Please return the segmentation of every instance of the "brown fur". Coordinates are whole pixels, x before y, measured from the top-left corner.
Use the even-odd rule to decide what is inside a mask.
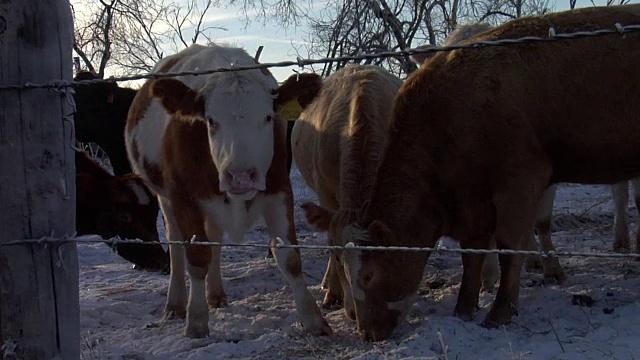
[[[406,81],[399,94],[393,113],[393,126],[367,211],[361,225],[369,229],[369,239],[363,243],[414,246],[432,246],[440,236],[447,235],[459,240],[463,248],[488,248],[493,235],[499,249],[522,249],[533,230],[538,203],[547,185],[558,182],[612,183],[640,176],[640,86],[640,68],[636,63],[640,55],[640,35],[632,33],[545,43],[532,43],[475,50],[458,50],[436,55]],[[393,311],[385,309],[384,302],[404,298],[416,291],[428,254],[364,252],[360,258],[364,275],[374,278],[366,287],[367,302],[356,303],[359,328],[368,339],[378,340],[389,336],[397,322],[384,319]],[[590,8],[514,20],[466,41],[491,40],[529,36],[546,36],[551,26],[559,33],[607,28],[615,30],[614,23],[640,24],[639,6],[626,7]],[[484,323],[491,327],[510,322],[517,309],[521,257],[500,255],[501,279],[496,300]],[[465,254],[463,258],[464,273],[455,313],[466,321],[473,317],[480,287],[480,267],[484,256]]]
[[[146,81],[139,90],[135,100],[132,104],[129,110],[127,122],[127,127],[130,131],[138,125],[138,122],[144,118],[145,113],[150,105],[152,100],[151,91],[151,87],[154,81]],[[156,72],[163,73],[169,72],[172,67],[180,60],[178,59],[174,58],[166,61]]]

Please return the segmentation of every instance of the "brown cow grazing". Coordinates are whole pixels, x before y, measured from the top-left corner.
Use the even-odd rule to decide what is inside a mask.
[[[145,244],[131,244],[117,243],[112,245],[117,254],[141,268],[150,271],[168,271],[169,263],[169,256],[160,244],[156,224],[159,208],[155,198],[144,184],[141,178],[133,174],[121,176],[114,176],[89,157],[87,153],[78,150],[75,157],[77,190],[76,229],[79,235],[96,234],[107,239],[117,236],[124,239],[139,239],[145,241],[158,243],[153,245]]]
[[[629,183],[633,185],[636,195],[635,199],[637,204],[640,203],[640,178],[632,181],[625,181],[611,186],[615,211],[614,226],[614,237],[613,250],[621,252],[630,251],[630,242],[628,225],[629,221],[628,217]],[[542,252],[555,251],[551,238],[551,223],[554,199],[558,184],[548,186],[540,203],[535,226],[535,233],[537,234]],[[561,283],[565,278],[564,271],[557,258],[546,257],[542,259],[538,256],[528,256],[527,261],[527,269],[532,269],[542,264],[544,278],[548,281]],[[455,45],[471,37],[493,28],[492,26],[486,23],[474,23],[457,26],[443,42],[443,46]],[[483,288],[489,291],[494,288],[499,276],[497,255],[492,254],[486,257],[483,269]],[[410,56],[413,61],[420,65],[432,57],[434,53],[420,53]],[[527,248],[531,250],[539,250],[533,233]],[[640,252],[640,224],[637,232],[635,252]],[[418,46],[416,49],[425,49],[431,46]]]
[[[393,100],[402,84],[401,80],[380,67],[369,65],[350,65],[334,73],[321,82],[320,77],[314,74],[290,77],[282,86],[288,96],[306,99],[301,104],[303,110],[292,131],[292,153],[307,185],[317,193],[321,206],[306,202],[303,206],[308,221],[320,231],[329,231],[328,238],[330,244],[336,245],[343,227],[356,220],[354,216],[368,196],[388,130],[389,118]],[[343,294],[339,274],[342,273],[332,254],[327,271],[328,290],[324,300],[325,307],[342,302]],[[352,319],[355,315],[349,290],[344,295],[345,312]]]
[[[446,235],[458,240],[464,249],[489,248],[493,237],[499,249],[524,249],[533,230],[539,203],[548,185],[560,182],[611,184],[640,176],[640,80],[640,66],[640,33],[629,33],[542,43],[528,43],[474,50],[459,50],[438,54],[410,76],[401,89],[394,105],[391,130],[371,195],[359,221],[345,229],[343,241],[352,241],[357,245],[433,246],[440,237]],[[416,252],[349,250],[341,255],[356,307],[357,327],[366,340],[380,340],[388,337],[412,304],[429,254]],[[547,37],[551,26],[559,33],[615,28],[614,24],[640,24],[640,5],[582,9],[514,20],[463,42],[532,36]],[[508,324],[517,312],[522,255],[500,255],[501,278],[496,298],[482,325],[489,327]],[[478,303],[483,254],[464,254],[462,283],[454,313],[464,320],[472,320]]]
[[[148,80],[139,91],[130,110],[125,134],[128,153],[133,167],[157,195],[166,221],[168,238],[172,241],[202,241],[221,242],[225,231],[232,242],[242,242],[247,229],[262,215],[265,221],[274,246],[277,237],[287,244],[297,244],[293,215],[293,196],[286,163],[287,159],[285,139],[286,125],[276,114],[281,104],[277,98],[277,82],[267,69]],[[204,337],[209,335],[208,319],[209,307],[216,308],[227,304],[220,271],[220,247],[170,245],[171,275],[164,318],[186,316],[185,336]],[[300,255],[297,249],[272,247],[277,264],[291,287],[302,325],[312,334],[330,334],[331,330],[306,286],[303,278]],[[241,49],[215,45],[207,46],[193,45],[179,53],[164,58],[154,67],[154,72],[178,72],[255,64],[254,59]],[[188,304],[184,276],[185,254],[191,283]]]

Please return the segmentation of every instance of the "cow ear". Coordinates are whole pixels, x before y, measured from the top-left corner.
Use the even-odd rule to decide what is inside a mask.
[[[296,99],[303,110],[313,101],[320,91],[322,86],[322,80],[319,75],[312,73],[306,73],[304,74],[298,74],[290,76],[281,86],[274,90],[274,92],[277,96],[274,104],[274,108],[278,113],[282,107],[290,101]]]
[[[278,113],[281,119],[288,120],[294,120],[299,118],[303,110],[297,98],[296,98],[287,102],[281,106]]]
[[[308,223],[310,224],[319,231],[328,231],[334,214],[334,212],[330,210],[311,202],[306,202],[301,205]]]
[[[175,79],[164,78],[155,80],[151,88],[152,95],[159,99],[163,106],[170,115],[180,115],[196,117],[197,116],[204,116],[204,104],[198,93],[187,86],[182,82]]]
[[[421,66],[424,62],[432,57],[435,53],[433,52],[423,52],[421,53],[416,53],[409,56],[410,60],[412,60],[416,65]],[[430,45],[425,45],[423,46],[419,46],[413,49],[408,49],[411,50],[426,50],[432,48],[432,46]]]
[[[368,226],[368,232],[370,237],[374,243],[379,246],[390,246],[396,243],[394,234],[392,230],[385,224],[381,221],[375,220]]]

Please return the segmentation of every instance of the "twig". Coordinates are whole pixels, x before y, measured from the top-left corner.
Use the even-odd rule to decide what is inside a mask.
[[[559,336],[552,323],[551,320],[548,320],[548,324],[549,324],[556,339],[563,353],[565,353],[565,350],[559,338]]]
[[[444,342],[442,334],[439,330],[437,333],[437,335],[442,351],[443,359],[446,360],[448,360],[448,356],[447,351],[448,351],[448,347]]]

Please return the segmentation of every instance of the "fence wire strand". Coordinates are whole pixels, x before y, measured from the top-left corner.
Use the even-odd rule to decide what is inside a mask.
[[[274,67],[283,67],[296,66],[300,68],[309,65],[333,62],[339,62],[374,59],[379,58],[406,57],[416,54],[434,53],[462,49],[481,49],[490,47],[507,46],[539,42],[549,42],[592,37],[597,37],[615,34],[621,35],[640,31],[640,24],[623,25],[619,23],[614,23],[615,29],[602,29],[590,31],[580,31],[568,33],[557,33],[553,27],[549,28],[549,37],[528,36],[514,39],[503,39],[487,41],[480,41],[462,45],[435,46],[423,49],[407,49],[400,51],[390,51],[333,57],[327,57],[315,59],[306,59],[299,57],[294,61],[286,61],[266,63],[261,63],[250,65],[235,65],[213,69],[191,71],[160,73],[154,73],[117,77],[112,76],[106,79],[97,79],[78,81],[55,80],[48,83],[30,83],[11,85],[0,85],[0,91],[5,90],[43,89],[48,88],[57,89],[72,86],[78,86],[101,83],[115,83],[121,81],[132,81],[146,79],[153,79],[184,76],[206,75],[215,73],[243,71],[255,69],[266,69]]]
[[[153,246],[162,245],[197,246],[240,248],[282,248],[324,251],[332,250],[345,251],[361,250],[366,251],[394,251],[417,252],[453,253],[524,255],[537,255],[545,258],[556,257],[583,257],[606,258],[617,258],[640,259],[640,254],[632,253],[609,253],[587,252],[553,251],[529,250],[491,249],[451,248],[442,246],[432,247],[375,246],[361,246],[350,243],[343,246],[296,244],[285,244],[280,238],[276,238],[276,244],[227,243],[198,241],[193,239],[184,242],[174,241],[152,242],[138,239],[123,239],[116,237],[109,239],[104,239],[97,235],[76,236],[66,236],[61,238],[47,237],[36,239],[24,239],[0,243],[0,247],[27,244],[41,244],[84,243],[104,243],[111,246],[116,246],[120,244],[129,244]]]

